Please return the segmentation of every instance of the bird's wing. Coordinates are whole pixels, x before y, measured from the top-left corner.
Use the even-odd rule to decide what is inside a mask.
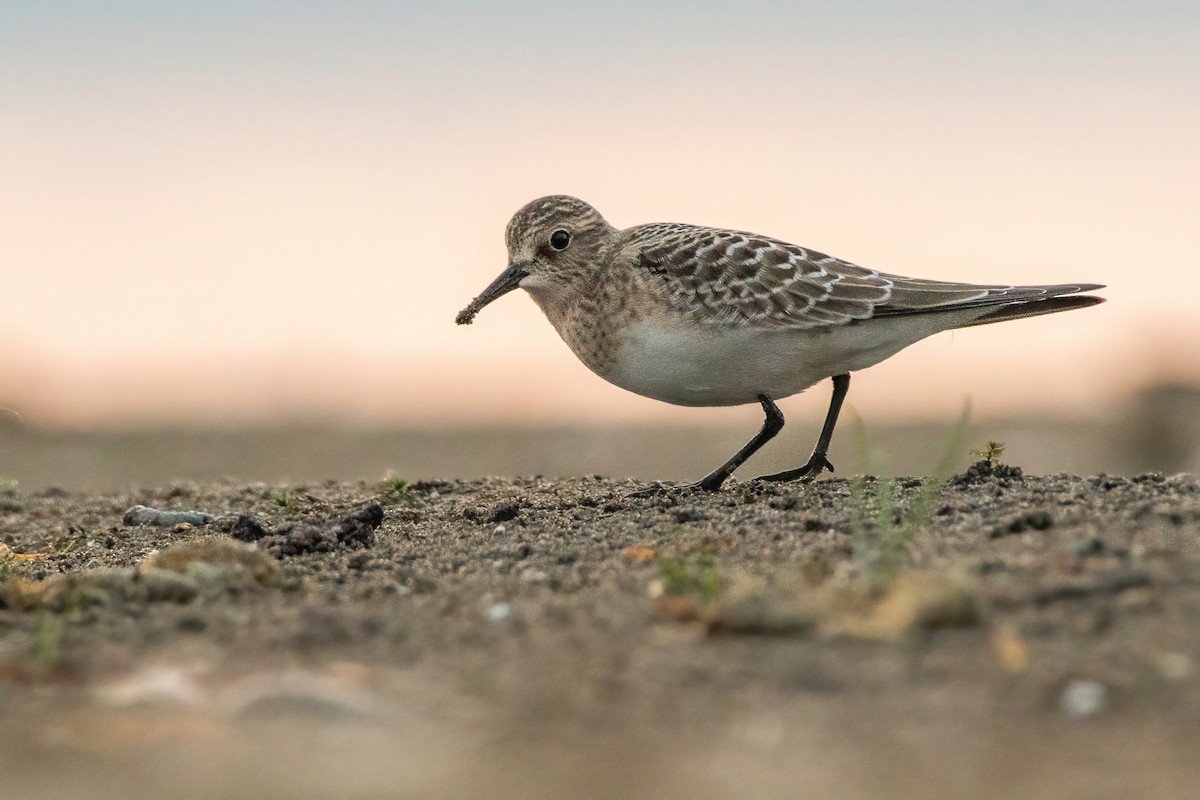
[[[944,311],[1041,299],[1098,287],[1090,285],[1017,287],[1002,285],[979,285],[915,279],[883,273],[789,243],[751,233],[670,223],[658,223],[630,229],[620,249],[621,257],[629,259],[636,270],[642,270],[662,283],[672,306],[703,323],[731,326],[750,326],[802,329],[841,325],[878,316]]]

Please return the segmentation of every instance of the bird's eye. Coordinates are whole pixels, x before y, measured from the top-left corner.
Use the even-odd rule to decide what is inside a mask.
[[[567,248],[572,237],[568,231],[559,229],[553,232],[549,238],[549,242],[552,248],[557,251],[562,251]]]

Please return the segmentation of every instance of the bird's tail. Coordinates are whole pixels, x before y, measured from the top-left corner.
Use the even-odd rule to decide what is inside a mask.
[[[987,314],[958,327],[968,327],[1048,314],[1092,306],[1104,302],[1105,298],[1089,295],[1069,295],[1013,302],[997,306]]]
[[[876,316],[941,315],[956,319],[948,328],[961,328],[1041,315],[1091,306],[1103,302],[1103,298],[1079,293],[1105,288],[1096,284],[1069,284],[1030,286],[995,286],[951,283],[903,278],[897,278],[887,305],[876,309]]]

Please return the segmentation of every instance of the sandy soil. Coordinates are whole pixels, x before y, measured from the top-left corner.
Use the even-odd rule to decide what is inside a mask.
[[[109,495],[0,490],[0,796],[62,797],[793,797],[1190,797],[1200,782],[1200,480],[1196,476],[1034,477],[983,462],[931,492],[921,481],[823,480],[808,486],[737,483],[713,496],[670,490],[630,497],[649,484],[596,479],[305,485],[184,484]],[[154,510],[203,512],[187,522]]]

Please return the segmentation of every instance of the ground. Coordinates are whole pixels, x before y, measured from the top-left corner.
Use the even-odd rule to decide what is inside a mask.
[[[1200,778],[1200,479],[1193,475],[1120,477],[1032,476],[994,462],[982,462],[945,482],[824,479],[804,486],[739,482],[714,495],[604,478],[261,485],[190,483],[111,494],[0,490],[0,796],[49,797],[673,797],[1190,797]],[[157,516],[154,510],[203,512],[187,519]]]

